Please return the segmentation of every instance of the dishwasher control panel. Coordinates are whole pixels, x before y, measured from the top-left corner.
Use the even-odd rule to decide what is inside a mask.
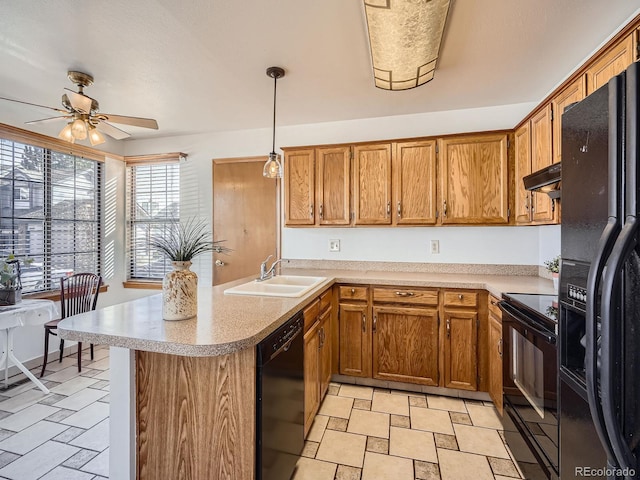
[[[269,359],[284,347],[303,330],[304,324],[304,318],[301,311],[293,317],[262,341],[259,343],[258,348],[259,356],[258,361],[263,362]]]

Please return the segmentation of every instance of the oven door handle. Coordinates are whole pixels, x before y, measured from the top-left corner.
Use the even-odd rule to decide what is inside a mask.
[[[518,323],[526,328],[530,331],[537,335],[542,337],[550,344],[556,344],[556,336],[548,331],[543,330],[529,322],[523,318],[521,313],[507,302],[503,300],[498,303],[498,305],[500,308]]]

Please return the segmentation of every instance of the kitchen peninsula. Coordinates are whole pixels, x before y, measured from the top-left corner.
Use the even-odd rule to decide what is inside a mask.
[[[60,323],[59,330],[62,338],[111,346],[110,472],[112,478],[127,479],[175,478],[254,479],[256,345],[288,319],[314,301],[320,293],[337,284],[348,284],[482,290],[498,297],[504,292],[553,293],[551,280],[530,276],[357,271],[337,270],[289,270],[287,274],[326,276],[326,280],[300,298],[224,295],[225,288],[250,280],[245,279],[222,286],[201,288],[198,293],[198,317],[173,323],[162,320],[162,300],[159,294],[67,318]],[[331,337],[337,336],[337,314],[332,317]],[[331,370],[337,373],[337,364]]]

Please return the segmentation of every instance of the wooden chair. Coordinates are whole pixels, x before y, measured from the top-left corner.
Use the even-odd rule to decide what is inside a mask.
[[[56,330],[59,322],[65,318],[77,314],[95,310],[102,279],[100,276],[92,273],[79,273],[66,277],[60,278],[60,293],[61,315],[60,319],[53,320],[45,324],[44,359],[40,378],[44,375],[48,357],[49,335],[58,335],[52,330]],[[82,343],[78,341],[78,371],[81,372],[81,361]],[[59,361],[61,362],[63,357],[64,339],[60,339],[60,348]],[[93,347],[93,343],[90,346],[90,354],[92,361],[94,356]]]

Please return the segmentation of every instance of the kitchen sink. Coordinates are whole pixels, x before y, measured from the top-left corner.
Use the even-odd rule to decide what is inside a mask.
[[[254,280],[225,290],[223,294],[232,295],[246,295],[263,296],[286,297],[300,297],[327,279],[324,277],[304,276],[282,275],[262,281]]]

